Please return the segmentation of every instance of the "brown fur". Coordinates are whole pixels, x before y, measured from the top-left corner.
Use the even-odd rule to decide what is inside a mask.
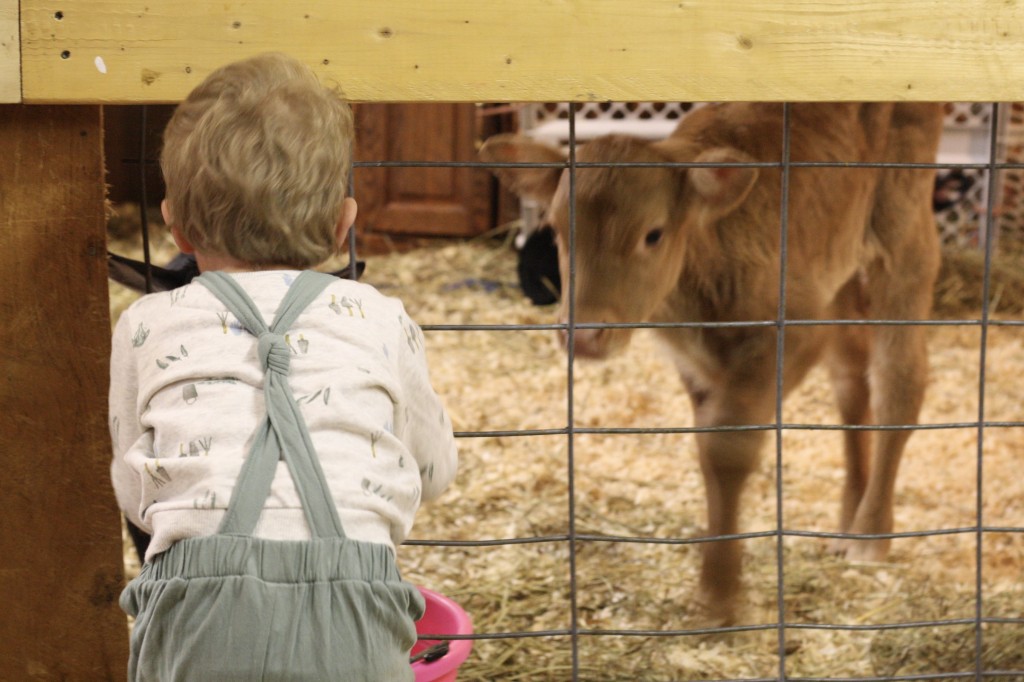
[[[745,322],[778,320],[783,172],[779,167],[580,168],[575,171],[575,322]],[[930,209],[934,172],[917,168],[792,168],[788,174],[786,320],[853,319],[927,319],[939,260],[938,239]],[[916,425],[926,383],[927,361],[923,326],[787,326],[784,340],[783,385],[787,394],[819,359],[827,359],[843,424]],[[697,427],[773,424],[776,416],[776,326],[656,329],[668,346],[693,403]],[[795,162],[934,162],[941,129],[941,106],[921,103],[875,104],[795,104],[790,107],[790,159]],[[670,138],[653,143],[620,136],[601,137],[579,147],[577,162],[780,162],[783,155],[783,107],[778,104],[731,103],[705,107],[685,118]],[[910,430],[845,431],[846,481],[842,495],[839,531],[854,534],[883,534],[893,532],[893,493],[898,464]],[[745,481],[756,465],[768,431],[701,432],[697,437],[707,496],[709,537],[739,533],[739,499]],[[517,193],[545,202],[558,235],[563,284],[562,320],[568,317],[569,172],[558,168],[506,168],[495,171]],[[701,588],[716,620],[732,621],[741,578],[741,552],[737,541],[705,542]],[[480,153],[486,161],[530,163],[564,161],[562,153],[515,135],[490,138]],[[584,357],[603,357],[628,343],[631,329],[574,329],[574,353]],[[854,560],[881,560],[888,551],[889,539],[837,540],[835,548]]]

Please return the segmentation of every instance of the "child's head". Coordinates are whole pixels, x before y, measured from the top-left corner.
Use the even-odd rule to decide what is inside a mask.
[[[165,215],[169,223],[198,252],[205,252],[258,267],[277,265],[305,268],[321,263],[337,251],[347,186],[353,128],[351,110],[338,93],[321,85],[313,72],[295,59],[279,53],[268,53],[221,67],[209,75],[176,110],[165,131],[161,165],[167,188]]]

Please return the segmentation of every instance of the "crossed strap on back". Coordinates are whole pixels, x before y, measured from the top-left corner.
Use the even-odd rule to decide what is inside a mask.
[[[252,449],[242,467],[218,533],[230,535],[252,535],[270,491],[278,463],[282,458],[286,463],[300,498],[313,538],[346,537],[307,428],[288,381],[292,351],[286,341],[284,334],[307,307],[335,278],[323,273],[304,271],[294,280],[281,303],[273,323],[268,327],[252,300],[237,282],[224,272],[205,272],[194,280],[207,287],[257,340],[257,352],[265,372],[264,389],[267,416],[258,427]]]

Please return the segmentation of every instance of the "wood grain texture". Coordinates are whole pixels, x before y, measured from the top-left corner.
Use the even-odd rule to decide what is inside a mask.
[[[0,0],[0,104],[19,102],[21,97],[20,48],[19,23],[19,7],[18,0]]]
[[[729,100],[802,101],[884,100],[1015,101],[1024,98],[1024,4],[1011,0],[960,0],[956,2],[847,0],[524,0],[514,2],[391,0],[364,2],[254,0],[234,3],[209,3],[204,0],[152,3],[131,0],[85,1],[22,0],[21,6],[23,89],[26,102],[163,102],[179,100],[215,66],[271,48],[291,52],[340,85],[353,101],[725,101]]]
[[[0,445],[5,473],[0,478],[0,593],[0,680],[124,680],[127,657],[126,619],[116,603],[124,579],[119,520],[109,480],[110,445],[106,419],[106,397],[109,375],[110,329],[106,276],[101,112],[98,107],[31,107],[7,104],[0,107],[0,265],[0,409]]]
[[[492,175],[481,168],[430,167],[361,167],[354,174],[354,195],[359,203],[358,229],[366,233],[377,233],[471,237],[487,230],[491,222],[490,193]],[[361,104],[356,107],[356,135],[355,160],[360,161],[426,161],[455,162],[476,161],[475,142],[477,138],[476,108],[471,104],[418,103],[397,105]]]

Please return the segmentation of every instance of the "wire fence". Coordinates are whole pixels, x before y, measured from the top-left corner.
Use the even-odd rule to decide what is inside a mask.
[[[495,547],[552,543],[566,547],[570,620],[565,628],[476,633],[462,638],[441,633],[424,635],[424,639],[470,639],[479,641],[560,637],[568,638],[571,649],[570,680],[581,680],[580,650],[583,638],[620,637],[685,637],[745,632],[774,632],[777,639],[778,675],[744,679],[807,682],[818,679],[841,680],[1024,679],[1024,670],[989,670],[983,658],[987,626],[999,625],[1024,626],[1024,617],[992,617],[984,612],[985,537],[992,534],[1024,534],[1022,525],[988,525],[985,517],[984,494],[986,433],[992,429],[1024,427],[1024,420],[986,419],[988,335],[993,327],[1024,327],[1024,319],[992,319],[987,302],[991,299],[993,239],[980,240],[984,247],[982,307],[979,316],[960,319],[822,319],[790,319],[787,315],[787,276],[791,246],[788,242],[789,190],[793,168],[858,168],[957,169],[984,171],[990,180],[1005,170],[1024,170],[1024,164],[998,160],[996,132],[1001,114],[1000,104],[992,104],[989,161],[982,163],[902,163],[798,162],[791,160],[790,105],[783,105],[782,156],[779,161],[742,164],[702,163],[585,163],[577,160],[576,114],[568,116],[569,152],[565,163],[524,164],[469,161],[408,161],[362,160],[354,163],[354,174],[365,168],[558,168],[568,172],[569,210],[569,274],[565,287],[568,316],[566,323],[524,324],[424,324],[423,332],[493,332],[558,331],[567,334],[565,369],[567,374],[566,423],[558,428],[459,431],[458,439],[551,436],[565,438],[567,487],[566,532],[525,537],[503,537],[468,540],[423,539],[407,541],[406,545],[428,547]],[[778,306],[774,319],[730,322],[586,323],[576,321],[576,173],[583,168],[718,167],[735,165],[775,169],[781,172],[780,248]],[[595,534],[577,530],[577,441],[583,435],[699,434],[718,431],[771,433],[775,464],[775,529],[708,537],[648,537],[624,534]],[[576,424],[574,335],[581,329],[684,329],[737,327],[776,329],[775,420],[769,423],[734,426],[604,427]],[[976,474],[975,524],[935,530],[895,532],[868,536],[787,528],[783,480],[784,434],[791,431],[828,431],[947,430],[972,428],[976,433]],[[970,327],[979,329],[977,419],[941,423],[877,425],[793,423],[783,420],[785,331],[791,327],[830,326],[872,326]],[[761,538],[776,541],[776,621],[767,624],[671,629],[601,629],[582,626],[580,616],[577,553],[579,543],[609,543],[684,546],[727,540],[750,540]],[[787,568],[783,552],[785,538],[852,539],[900,539],[954,535],[974,538],[974,616],[893,623],[803,623],[790,620],[786,603]],[[973,628],[974,670],[884,677],[830,678],[795,677],[787,672],[787,652],[792,633],[804,630],[869,632],[962,626]],[[983,229],[990,238],[996,228],[996,193],[989,191]],[[354,265],[357,257],[355,229],[349,235],[349,255]],[[145,175],[143,171],[141,206],[146,206]],[[147,158],[144,134],[140,158]]]

